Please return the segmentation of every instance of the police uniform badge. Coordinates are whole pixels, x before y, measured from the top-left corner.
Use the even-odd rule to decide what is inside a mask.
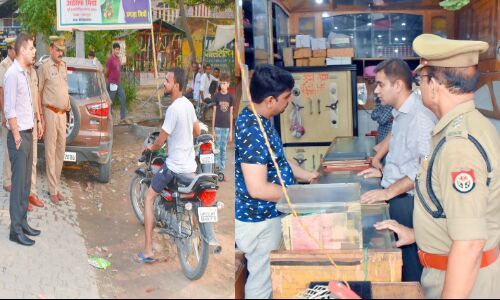
[[[474,170],[464,171],[463,169],[462,171],[456,172],[452,172],[452,178],[453,186],[458,192],[463,193],[468,193],[474,189],[475,185],[475,180]]]

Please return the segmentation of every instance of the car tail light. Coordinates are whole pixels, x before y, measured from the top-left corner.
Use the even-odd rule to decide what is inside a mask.
[[[87,109],[90,114],[98,116],[102,116],[104,117],[108,116],[110,111],[110,107],[108,103],[106,102],[101,102],[103,103],[91,104],[87,105]]]
[[[200,146],[200,150],[201,154],[208,154],[212,153],[212,144],[210,143],[205,143]]]
[[[217,190],[203,190],[198,196],[203,205],[203,206],[208,207],[212,206],[215,203],[216,199]]]

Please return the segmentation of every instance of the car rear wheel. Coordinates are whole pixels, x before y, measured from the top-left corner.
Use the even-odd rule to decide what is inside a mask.
[[[79,109],[75,100],[71,98],[70,99],[71,109],[66,115],[67,119],[66,130],[67,134],[66,139],[66,144],[68,145],[75,139],[79,132],[80,126],[80,114]]]

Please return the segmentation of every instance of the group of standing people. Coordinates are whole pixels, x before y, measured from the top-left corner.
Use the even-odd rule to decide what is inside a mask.
[[[474,106],[474,92],[479,81],[478,56],[490,47],[487,43],[479,41],[459,41],[446,39],[425,33],[413,41],[414,51],[422,58],[415,78],[406,62],[399,59],[388,59],[376,67],[376,95],[391,113],[384,116],[391,128],[385,131],[386,137],[378,145],[372,168],[357,174],[366,177],[382,177],[382,189],[370,191],[360,196],[362,204],[388,203],[392,219],[375,224],[377,230],[393,230],[397,236],[397,246],[402,248],[403,264],[402,281],[420,281],[427,298],[494,298],[500,294],[498,279],[500,272],[500,181],[497,174],[500,164],[500,138],[496,129]],[[238,248],[245,253],[249,275],[245,288],[245,297],[263,299],[272,297],[270,252],[279,249],[282,237],[280,215],[275,203],[282,197],[281,183],[287,186],[295,184],[295,178],[311,181],[319,175],[301,169],[285,157],[281,140],[271,122],[271,117],[283,113],[290,101],[294,80],[290,73],[275,66],[261,65],[256,67],[250,83],[251,100],[256,110],[256,114],[249,108],[243,109],[236,122],[236,210],[235,239]],[[420,87],[421,95],[412,90],[413,81]],[[275,168],[274,158],[279,168]],[[262,133],[258,118],[263,127]]]
[[[4,147],[4,163],[3,186],[6,191],[10,193],[10,215],[11,219],[10,240],[26,246],[31,246],[36,242],[26,236],[40,236],[40,231],[30,227],[27,221],[27,212],[32,210],[32,205],[40,207],[45,205],[37,196],[36,183],[37,143],[43,136],[45,149],[46,170],[49,183],[49,195],[52,203],[57,204],[64,199],[60,190],[60,179],[64,157],[66,138],[66,112],[71,109],[68,90],[66,65],[62,59],[65,50],[64,37],[50,36],[50,57],[40,65],[38,72],[34,68],[36,50],[33,37],[27,34],[21,33],[18,37],[7,40],[8,48],[8,56],[0,65],[0,96],[2,113],[2,140]]]
[[[205,64],[202,72],[199,64],[195,61],[192,65],[192,77],[189,78],[186,91],[187,97],[192,99],[195,105],[208,104],[213,103],[212,126],[212,131],[217,149],[215,159],[216,165],[224,175],[225,174],[226,164],[227,141],[233,141],[233,128],[234,100],[233,96],[229,94],[230,80],[229,74],[225,73],[221,74],[220,69],[216,67],[212,70],[211,64]]]

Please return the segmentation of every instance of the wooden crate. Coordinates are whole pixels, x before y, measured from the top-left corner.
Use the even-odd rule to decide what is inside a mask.
[[[368,254],[365,258],[365,250],[359,250],[313,251],[276,251],[271,254],[271,264],[273,295],[273,299],[293,298],[307,288],[311,282],[339,280],[352,281],[361,281],[366,280],[374,282],[400,282],[402,274],[402,258],[400,249],[391,249],[387,250],[368,250]],[[331,256],[337,265],[337,268],[331,264],[327,256],[327,253]]]
[[[246,260],[243,252],[239,251],[235,251],[235,299],[245,299],[245,287],[247,276]]]
[[[373,282],[372,285],[372,293],[373,299],[424,299],[424,293],[420,283],[416,282],[383,282],[385,283],[377,282]]]

